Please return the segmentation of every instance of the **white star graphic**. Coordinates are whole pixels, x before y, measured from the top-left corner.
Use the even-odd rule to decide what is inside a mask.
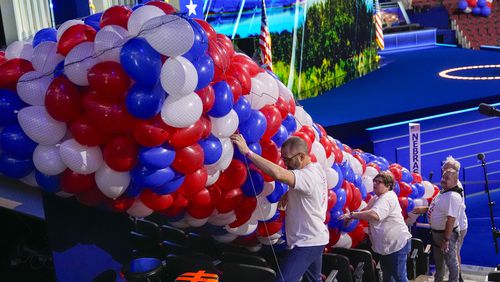
[[[191,16],[192,14],[197,15],[196,12],[196,7],[198,6],[197,4],[193,4],[192,0],[190,0],[190,2],[187,6],[186,4],[186,8],[188,8],[189,12],[188,11],[188,16]]]

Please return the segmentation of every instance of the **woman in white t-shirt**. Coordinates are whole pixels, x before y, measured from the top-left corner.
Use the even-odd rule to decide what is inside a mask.
[[[372,245],[372,249],[381,256],[380,262],[383,273],[383,282],[389,281],[408,282],[406,266],[408,254],[411,248],[411,236],[405,223],[402,215],[402,211],[398,201],[397,195],[392,191],[394,184],[394,178],[387,172],[382,172],[373,179],[375,196],[370,201],[365,209],[360,212],[352,212],[342,215],[339,219],[361,219],[369,222],[369,234]]]

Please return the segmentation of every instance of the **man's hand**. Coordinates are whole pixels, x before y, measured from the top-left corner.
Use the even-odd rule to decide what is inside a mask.
[[[235,144],[236,144],[241,154],[246,155],[250,150],[245,140],[242,136],[241,134],[234,134],[230,136],[231,141]]]
[[[417,214],[423,214],[427,212],[428,211],[428,207],[415,207],[412,212],[412,213]]]
[[[350,220],[352,219],[350,211],[349,213],[346,213],[341,215],[336,219],[341,220]]]
[[[286,210],[288,199],[288,192],[285,192],[287,193],[283,194],[278,203],[278,209],[281,210]]]
[[[444,253],[448,252],[449,250],[449,240],[442,240],[442,242],[440,248]]]

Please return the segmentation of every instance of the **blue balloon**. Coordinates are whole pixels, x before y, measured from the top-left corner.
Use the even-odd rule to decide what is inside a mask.
[[[358,219],[354,219],[356,220],[352,220],[349,224],[345,225],[342,225],[341,231],[346,232],[346,233],[349,232],[353,231],[356,227],[358,225],[359,221]]]
[[[397,181],[395,181],[394,184],[393,190],[396,195],[399,196],[400,192],[400,187]]]
[[[243,155],[242,155],[237,146],[234,146],[234,154],[233,158],[234,158],[243,162],[244,163],[250,163],[252,162],[248,159]],[[254,142],[256,143],[252,143],[248,144],[249,149],[253,152],[259,155],[263,154],[262,153],[262,148],[259,142]]]
[[[263,190],[264,184],[264,180],[262,175],[258,172],[252,169],[250,169],[248,176],[244,183],[241,187],[241,189],[244,195],[248,197],[254,197],[260,194]]]
[[[11,156],[15,158],[22,159],[32,158],[33,153],[35,149],[38,144],[30,139],[24,132],[19,124],[15,123],[5,127],[1,133],[1,146],[3,150]]]
[[[213,164],[217,162],[220,158],[222,155],[223,150],[221,141],[213,135],[211,133],[206,139],[202,139],[197,143],[203,148],[204,154],[204,164],[208,165],[209,164]]]
[[[131,177],[133,182],[142,187],[147,187],[152,188],[157,187],[164,184],[169,181],[171,181],[174,177],[174,172],[170,167],[162,169],[154,170],[149,169],[143,166],[138,166],[130,171]]]
[[[162,65],[161,56],[156,50],[151,47],[145,39],[141,38],[132,38],[123,45],[120,55],[120,61],[127,74],[134,80],[139,83],[152,86],[157,83],[160,75]]]
[[[312,126],[318,135],[320,139],[322,136],[322,134],[320,129],[316,123],[313,123]]]
[[[245,97],[241,96],[236,102],[233,107],[234,111],[237,113],[239,120],[240,124],[246,121],[250,118],[251,114],[251,105],[249,101]]]
[[[458,4],[458,8],[461,10],[465,10],[468,6],[468,4],[466,0],[461,0]]]
[[[354,183],[355,179],[355,174],[354,172],[348,163],[349,162],[344,162],[340,164],[339,165],[339,166],[342,172],[344,179],[350,182]]]
[[[0,173],[1,173],[8,177],[17,179],[22,178],[30,174],[35,168],[33,162],[31,158],[25,159],[17,159],[10,156],[3,151],[0,155]]]
[[[279,129],[277,132],[271,139],[276,144],[278,148],[281,148],[282,144],[288,139],[288,132],[284,126],[282,125],[280,125]]]
[[[176,172],[174,178],[171,180],[160,186],[152,188],[152,191],[156,193],[157,194],[164,195],[172,193],[176,191],[180,188],[180,186],[184,183],[185,177],[184,175]]]
[[[295,132],[297,128],[297,126],[296,121],[294,116],[290,114],[288,114],[286,118],[282,121],[282,125],[286,128],[289,134],[291,134]]]
[[[129,90],[126,96],[126,107],[128,112],[133,116],[140,119],[148,119],[153,117],[159,113],[164,102],[166,93],[163,90],[160,83],[157,83],[153,88],[149,85],[143,85],[139,83],[135,83]]]
[[[139,152],[139,160],[142,165],[147,168],[152,170],[157,169],[161,169],[169,167],[173,162],[175,158],[175,151],[164,147],[154,147],[150,148],[142,148]]]
[[[139,8],[145,5],[141,3],[138,4],[136,4],[136,5],[132,7],[133,12],[134,11]]]
[[[417,198],[422,198],[425,193],[425,186],[424,188],[423,184],[419,183],[415,183],[414,186],[417,188],[418,194]]]
[[[288,186],[285,184],[281,182],[277,181],[275,181],[275,188],[272,193],[267,196],[267,200],[271,203],[275,203],[278,202],[283,195],[288,189]]]
[[[490,15],[491,13],[491,8],[487,6],[485,6],[481,8],[481,14],[486,17]]]
[[[41,43],[44,42],[48,41],[57,42],[57,30],[53,28],[45,28],[40,30],[34,35],[32,43],[33,47],[35,47]]]
[[[228,114],[231,110],[233,106],[233,95],[229,85],[225,81],[221,81],[213,85],[213,87],[215,94],[215,100],[212,109],[208,111],[208,115],[212,117],[222,117]]]
[[[134,198],[135,197],[139,196],[140,192],[141,193],[143,189],[144,188],[131,181],[124,194],[128,197]]]
[[[337,201],[333,208],[331,209],[337,210],[341,210],[344,206],[346,202],[346,193],[345,189],[341,188],[340,188],[336,191]]]
[[[89,16],[84,19],[84,23],[90,26],[96,30],[97,31],[101,30],[100,29],[100,20],[103,13],[101,12],[100,12]]]
[[[402,181],[407,183],[411,183],[413,181],[413,177],[411,173],[407,168],[404,168],[400,171],[402,171]]]
[[[411,212],[415,208],[415,204],[413,199],[409,198],[408,199],[408,203],[407,210],[406,208],[407,213]]]
[[[141,273],[150,271],[161,266],[162,265],[162,261],[158,259],[154,258],[138,258],[133,260],[130,264],[130,272],[133,273]]]
[[[262,112],[256,110],[252,110],[251,116],[248,120],[244,122],[239,124],[239,130],[242,135],[247,142],[248,143],[253,143],[257,142],[261,139],[264,134],[267,127],[267,122],[265,117]]]
[[[337,172],[338,176],[338,181],[335,187],[331,187],[333,188],[335,192],[341,187],[344,180],[344,176],[340,167],[337,163],[333,163],[332,166],[333,169]]]
[[[269,219],[264,221],[261,222],[272,222],[276,220],[280,217],[280,212],[278,209],[275,214],[276,215],[272,215],[274,216]]]
[[[343,216],[343,211],[340,209],[333,209],[330,214],[330,220],[328,223],[328,225],[330,229],[334,229],[342,227],[344,220],[340,220],[338,219],[342,214]]]
[[[343,142],[341,142],[338,140],[334,138],[333,140],[334,140],[341,151],[344,151],[344,147],[342,143]]]
[[[60,183],[60,179],[58,175],[46,175],[37,170],[35,170],[35,178],[37,183],[41,188],[44,191],[50,193],[56,193],[60,191],[61,191]]]
[[[486,0],[478,0],[476,6],[481,8],[486,6],[486,2],[487,4]]]
[[[56,78],[60,76],[64,75],[64,63],[65,61],[63,60],[57,64],[54,70],[54,78]]]
[[[193,59],[189,59],[197,71],[198,78],[198,82],[195,90],[199,90],[206,87],[210,84],[213,79],[215,70],[213,61],[211,57],[207,54],[203,54],[198,57]]]
[[[361,198],[364,199],[366,198],[367,194],[366,185],[365,187],[364,183],[360,183],[362,184],[357,188],[360,190],[361,194]]]
[[[184,54],[182,55],[185,57],[189,60],[191,61],[196,59],[205,54],[208,49],[209,43],[208,37],[206,32],[197,22],[190,18],[188,18],[188,21],[192,27],[194,34],[194,41],[192,46],[190,50]]]
[[[0,126],[6,126],[17,122],[17,112],[21,109],[27,106],[18,96],[15,92],[5,89],[0,89]]]
[[[356,187],[360,187],[362,183],[362,178],[358,175],[355,174],[354,177],[354,182],[353,182]]]
[[[418,188],[413,184],[410,184],[410,186],[412,190],[412,192],[408,195],[408,199],[409,198],[415,199],[418,198],[419,194]]]

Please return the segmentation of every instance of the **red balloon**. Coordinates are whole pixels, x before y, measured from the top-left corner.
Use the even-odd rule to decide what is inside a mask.
[[[356,210],[360,207],[362,199],[360,190],[351,183],[350,183],[352,195],[352,199],[350,202],[349,206],[349,210],[352,211]]]
[[[290,99],[288,103],[289,103],[289,110],[290,114],[295,115],[296,109],[296,105],[294,99],[292,99],[294,98]]]
[[[103,202],[105,202],[107,197],[97,188],[95,188],[88,191],[85,191],[76,195],[75,196],[78,201],[83,204],[89,206],[96,206]]]
[[[347,145],[346,144],[342,144],[343,146],[344,151],[345,151],[351,154],[352,156],[352,148],[351,148]]]
[[[204,139],[208,137],[211,133],[212,126],[211,122],[209,118],[205,116],[202,116],[200,119],[201,123],[202,121],[203,131],[201,139]]]
[[[66,169],[61,175],[61,187],[63,191],[69,193],[73,194],[77,194],[92,190],[92,189],[97,187],[95,180],[95,175],[94,173],[86,175],[76,173],[69,169]]]
[[[185,128],[177,128],[164,124],[163,128],[168,132],[169,136],[167,140],[169,145],[176,149],[183,148],[194,144],[198,142],[201,138],[204,132],[204,126],[203,122],[200,118],[198,121],[191,125]]]
[[[159,146],[166,142],[169,135],[169,133],[155,122],[155,119],[144,121],[139,121],[136,125],[133,130],[133,135],[137,142],[143,146],[152,147]]]
[[[399,196],[398,199],[399,204],[402,210],[402,211],[406,211],[406,210],[408,206],[408,198],[405,196]]]
[[[128,25],[128,20],[132,13],[132,11],[129,7],[125,6],[121,6],[117,5],[118,6],[113,6],[109,8],[105,11],[103,13],[100,20],[100,26],[101,28],[108,25],[117,25],[127,29]]]
[[[89,84],[96,92],[96,93],[113,101],[117,101],[122,100],[130,86],[130,79],[122,67],[120,63],[115,62],[111,61],[105,61],[97,64],[90,69],[87,76],[88,76]]]
[[[393,175],[396,181],[401,181],[402,177],[402,172],[401,168],[395,167],[397,166],[391,166],[393,167],[389,167],[389,170]]]
[[[171,5],[163,1],[151,1],[149,2],[148,2],[144,5],[150,5],[155,6],[161,9],[166,13],[164,14],[172,14],[177,13],[177,10]]]
[[[242,224],[246,222],[251,216],[256,207],[257,203],[257,201],[256,197],[249,197],[243,196],[242,200],[238,206],[235,210],[235,214],[237,217],[242,217],[245,215],[249,215],[248,219],[246,221],[242,222]],[[237,227],[235,226],[231,226],[232,228]]]
[[[229,212],[233,210],[238,206],[241,201],[243,197],[243,194],[240,188],[233,188],[235,189],[228,190],[224,192],[222,192],[222,194],[219,201],[218,201],[216,205],[216,209],[221,213],[225,213]]]
[[[137,162],[137,157],[139,149],[139,145],[137,143],[134,138],[129,135],[115,135],[107,142],[104,148],[103,156],[106,163],[111,169],[122,172],[131,170]]]
[[[71,124],[70,130],[73,137],[77,142],[83,145],[88,146],[98,146],[104,144],[108,140],[110,136],[97,128],[87,115],[81,115],[74,120]]]
[[[341,231],[340,233],[339,229],[335,228],[336,229],[329,229],[329,241],[328,245],[335,245],[338,241],[341,235]]]
[[[114,134],[119,134],[130,133],[135,127],[138,120],[136,119],[128,113],[123,102],[119,103],[111,102],[93,93],[91,94],[86,94],[83,99],[83,107],[92,120],[102,131]]]
[[[353,231],[352,231],[347,234],[351,237],[352,241],[352,245],[353,249],[355,247],[366,238],[367,235],[366,234],[364,230],[364,227],[360,224],[358,224]]]
[[[334,153],[335,158],[335,162],[340,164],[341,163],[342,163],[343,158],[343,154],[341,150],[338,146],[336,142],[332,141],[331,140],[332,150],[333,155]]]
[[[11,87],[15,89],[16,84],[20,77],[26,73],[34,70],[32,63],[24,59],[19,58],[15,58],[6,61],[0,65],[0,88],[7,88]]]
[[[311,161],[311,162],[316,163],[317,161],[317,159],[314,153],[312,152],[309,153],[309,154]]]
[[[315,124],[319,129],[321,133],[322,136],[327,137],[328,135],[326,131],[323,126],[318,123],[315,123]]]
[[[122,196],[116,199],[112,199],[108,198],[107,201],[107,205],[112,211],[120,213],[124,212],[130,208],[134,202],[135,199],[124,196]]]
[[[208,178],[208,174],[205,168],[201,168],[189,174],[185,175],[184,181],[178,189],[178,193],[185,197],[189,199],[190,198],[198,193],[205,188],[206,183]]]
[[[299,131],[299,132],[303,132],[307,134],[311,141],[314,141],[316,137],[315,131],[311,126],[303,125]]]
[[[367,195],[364,200],[365,200],[366,204],[367,203],[371,200],[372,196],[373,198],[372,194],[368,193],[367,194]]]
[[[417,173],[412,173],[413,179],[412,183],[414,184],[415,183],[421,183],[423,180],[421,175]]]
[[[239,98],[241,97],[242,93],[242,88],[240,83],[238,79],[231,75],[227,75],[226,77],[226,81],[230,87],[231,91],[233,95],[233,103],[236,103]]]
[[[392,168],[403,169],[402,165],[401,165],[398,163],[394,163],[390,165],[389,168]]]
[[[170,194],[164,195],[160,195],[155,193],[150,189],[145,189],[141,194],[140,196],[140,200],[149,208],[155,211],[163,210],[169,208],[173,203],[173,196]]]
[[[407,183],[400,181],[399,182],[400,192],[399,197],[406,197],[412,193],[412,191],[411,186]]]
[[[237,63],[243,65],[243,67],[247,70],[251,77],[253,77],[257,75],[257,74],[261,72],[261,69],[256,62],[246,55],[242,53],[237,53],[233,56],[232,61],[232,63]]]
[[[214,75],[213,82],[217,82],[223,80],[226,78],[225,73],[228,68],[229,64],[228,58],[218,45],[219,44],[215,43],[210,42],[208,52],[214,63]]]
[[[0,65],[6,61],[8,60],[5,58],[5,53],[4,51],[0,51]]]
[[[274,141],[270,140],[261,140],[260,143],[262,150],[262,157],[274,163],[277,163],[280,158],[278,148]]]
[[[280,127],[282,119],[281,120],[281,115],[279,111],[275,106],[271,105],[267,105],[260,109],[260,110],[264,115],[266,119],[267,122],[267,126],[264,134],[261,138],[265,140],[270,140],[278,131]]]
[[[325,150],[326,156],[328,159],[331,155],[333,150],[332,143],[328,138],[327,136],[323,135],[320,139],[320,143],[321,143]]]
[[[302,131],[300,131],[292,134],[292,136],[296,136],[303,139],[307,144],[308,148],[308,151],[311,152],[312,142],[309,136],[309,135]]]
[[[81,43],[90,41],[90,42],[94,41],[96,33],[95,29],[88,25],[82,24],[77,24],[70,27],[66,30],[64,32],[58,41],[57,49],[60,54],[67,56],[68,54],[73,48]]]
[[[214,104],[215,100],[215,93],[213,88],[212,85],[208,85],[208,86],[204,88],[197,91],[196,92],[202,101],[203,107],[203,113],[205,113],[211,110]]]
[[[217,34],[217,42],[221,44],[221,46],[225,49],[229,56],[229,57],[233,57],[235,53],[233,44],[231,40],[226,35],[222,34]]]
[[[251,77],[249,73],[242,64],[236,63],[232,63],[229,67],[228,72],[229,73],[239,81],[241,88],[241,93],[242,95],[246,95],[250,93],[251,87]]]
[[[205,218],[211,215],[215,208],[215,207],[212,201],[211,195],[207,189],[204,189],[198,193],[191,198],[187,207],[187,212],[194,218],[200,219]]]
[[[335,207],[336,201],[337,203],[337,198],[336,194],[333,190],[329,189],[328,192],[328,203],[327,210],[330,210],[334,205]]]
[[[379,173],[381,169],[380,168],[376,163],[371,162],[366,165],[374,168],[375,168]]]
[[[177,149],[175,158],[171,168],[183,174],[188,174],[193,172],[203,167],[204,159],[204,155],[202,147],[197,143],[190,146],[181,149]]]
[[[237,159],[233,159],[230,164],[228,168],[221,173],[216,183],[223,191],[225,191],[240,187],[244,183],[246,179],[248,174],[247,169],[244,163]]]
[[[289,106],[285,99],[281,96],[279,96],[275,104],[274,105],[279,111],[281,115],[281,119],[283,120],[286,119],[287,116],[289,112]]]
[[[59,76],[52,81],[47,90],[45,98],[45,106],[50,116],[56,120],[64,122],[70,122],[80,115],[83,110],[82,103],[82,96],[75,85],[64,76]]]
[[[275,234],[281,230],[283,223],[283,222],[279,220],[275,220],[277,221],[265,222],[259,221],[257,228],[257,236],[262,237],[267,237],[272,235]]]
[[[215,42],[217,39],[217,33],[209,23],[201,19],[195,18],[194,19],[205,31],[210,42]]]
[[[348,208],[349,208],[351,202],[353,198],[353,192],[350,183],[346,180],[344,180],[342,186],[344,189],[346,193],[346,201],[344,206],[343,209]]]
[[[358,160],[361,164],[362,165],[362,169],[363,173],[365,172],[366,168],[366,163],[364,159],[358,154],[354,154],[353,157]]]

